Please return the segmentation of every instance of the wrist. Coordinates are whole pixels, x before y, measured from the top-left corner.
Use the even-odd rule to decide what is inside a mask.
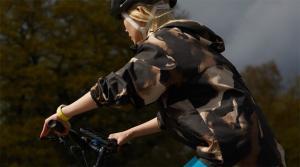
[[[59,119],[65,122],[68,122],[71,117],[67,115],[63,112],[63,108],[67,105],[60,105],[57,109],[56,114]]]
[[[136,136],[135,137],[135,132],[134,128],[131,128],[125,131],[127,131],[128,138],[131,139],[135,138]]]
[[[62,111],[64,115],[70,119],[74,116],[72,113],[72,111],[69,105],[65,105],[67,106],[62,107]]]

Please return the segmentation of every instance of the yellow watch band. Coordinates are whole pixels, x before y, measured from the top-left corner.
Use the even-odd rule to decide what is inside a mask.
[[[56,114],[57,112],[57,117],[63,121],[68,122],[68,121],[70,118],[65,115],[62,111],[62,108],[66,106],[64,105],[60,105],[57,109]]]

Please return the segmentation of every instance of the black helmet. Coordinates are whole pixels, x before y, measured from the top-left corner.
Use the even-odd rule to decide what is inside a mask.
[[[135,4],[137,3],[150,4],[154,4],[162,0],[111,0],[111,14],[116,17],[119,18],[120,18],[122,12],[126,11]],[[169,0],[169,4],[172,9],[176,4],[178,0]]]

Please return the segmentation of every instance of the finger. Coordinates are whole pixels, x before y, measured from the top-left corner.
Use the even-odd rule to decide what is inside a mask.
[[[119,144],[120,146],[121,140],[121,138],[113,138],[111,139],[115,139],[118,146]]]
[[[69,133],[69,129],[67,128],[65,128],[65,131],[60,134],[64,136],[65,136]]]
[[[63,132],[63,133],[56,131],[52,132],[57,136],[62,137],[62,136],[66,136],[68,133]]]
[[[114,135],[112,134],[110,134],[108,138],[109,139],[114,139]]]
[[[64,127],[64,131],[62,132],[60,133],[65,136],[66,135],[69,133],[69,130],[71,126],[69,122],[65,122],[64,121],[60,122],[62,123]]]
[[[40,135],[40,138],[42,138],[48,135],[49,132],[47,124],[47,121],[45,121],[42,131]]]
[[[124,144],[125,140],[123,139],[121,139],[117,141],[117,144],[120,146]]]
[[[63,132],[55,131],[54,130],[54,134],[61,137],[61,136],[65,136],[68,135],[69,131],[69,127],[64,126],[64,128],[65,128]]]
[[[63,136],[62,133],[61,133],[57,131],[53,131],[53,132],[55,135],[60,137]]]

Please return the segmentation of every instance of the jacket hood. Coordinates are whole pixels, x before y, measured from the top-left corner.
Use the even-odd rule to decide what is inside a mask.
[[[178,28],[182,31],[191,35],[198,39],[201,37],[209,41],[209,47],[214,50],[218,52],[218,53],[222,53],[225,49],[225,47],[224,40],[218,35],[210,29],[204,25],[202,25],[199,23],[194,21],[188,20],[173,20],[163,25],[160,29],[165,28]]]

